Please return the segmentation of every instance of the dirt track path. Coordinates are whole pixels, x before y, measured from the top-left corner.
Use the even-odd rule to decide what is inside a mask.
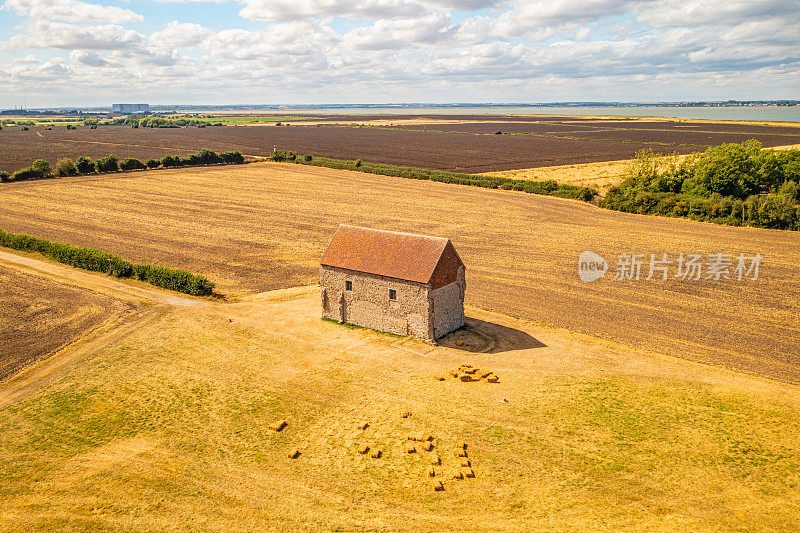
[[[48,279],[107,295],[134,305],[120,314],[114,315],[96,327],[84,332],[65,346],[26,367],[6,381],[0,383],[0,408],[23,397],[28,393],[61,376],[67,368],[104,347],[117,342],[164,315],[171,305],[185,307],[211,304],[206,300],[177,296],[169,292],[137,286],[114,278],[23,255],[0,251],[0,264]]]
[[[0,383],[0,408],[24,398],[29,394],[39,390],[45,385],[53,382],[64,374],[65,370],[106,346],[119,341],[160,317],[167,311],[163,306],[128,311],[107,321],[99,327],[80,337],[49,356],[25,368],[7,381]]]
[[[117,278],[109,277],[83,271],[67,266],[34,258],[29,256],[0,251],[0,263],[45,275],[49,278],[68,283],[125,300],[138,299],[152,300],[154,302],[175,305],[196,305],[206,303],[201,299],[192,299],[188,297],[181,297],[168,292],[143,287],[123,282]]]

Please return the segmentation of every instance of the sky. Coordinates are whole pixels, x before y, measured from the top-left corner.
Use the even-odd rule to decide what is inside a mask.
[[[141,102],[153,104],[273,104],[633,101],[645,102],[742,99],[800,99],[800,1],[796,0],[327,0],[168,0],[146,1],[104,0],[0,0],[0,108],[110,105],[115,102]]]

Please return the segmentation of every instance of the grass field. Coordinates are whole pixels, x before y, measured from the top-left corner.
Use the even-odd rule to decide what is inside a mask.
[[[425,530],[792,531],[800,527],[800,446],[797,439],[800,399],[798,388],[668,358],[469,307],[469,324],[496,341],[492,353],[476,354],[319,321],[315,287],[250,296],[235,303],[213,302],[181,307],[153,303],[123,336],[94,339],[92,348],[56,371],[39,364],[44,381],[24,373],[0,390],[0,525],[4,531],[327,530]],[[500,384],[433,379],[464,362],[496,371]],[[432,452],[405,453],[405,437],[420,430],[434,436]],[[451,479],[460,464],[453,451],[464,440],[474,479]],[[442,459],[435,478],[444,481],[444,492],[432,492],[426,472],[433,453]],[[378,460],[356,452],[361,444],[384,452]],[[289,424],[280,434],[266,427],[279,418]],[[112,290],[104,277],[95,276],[102,291]],[[298,459],[286,458],[293,447],[302,452]]]
[[[5,184],[0,190],[0,228],[113,252],[131,260],[188,269],[216,281],[218,291],[234,296],[317,282],[319,260],[338,223],[449,236],[467,265],[467,302],[473,305],[670,354],[791,381],[800,381],[797,347],[800,343],[800,264],[800,244],[790,232],[729,227],[605,211],[582,203],[507,191],[489,190],[287,164],[258,163],[239,167],[159,171],[111,176]],[[759,281],[616,281],[611,271],[604,280],[586,285],[577,278],[577,255],[590,249],[606,257],[613,267],[619,254],[702,253],[761,253],[764,257]]]

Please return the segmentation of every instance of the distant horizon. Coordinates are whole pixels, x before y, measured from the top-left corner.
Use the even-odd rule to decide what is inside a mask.
[[[728,106],[732,107],[757,106],[772,107],[791,107],[800,105],[800,100],[790,99],[746,100],[726,99],[728,100],[687,100],[665,101],[590,101],[522,102],[379,102],[314,104],[300,103],[295,104],[285,103],[264,104],[248,103],[209,104],[151,103],[141,100],[129,100],[91,106],[61,105],[29,107],[14,107],[0,108],[0,111],[25,111],[90,110],[111,108],[113,104],[123,103],[128,104],[147,104],[152,109],[172,108],[177,109],[235,109],[239,108],[270,109],[297,109],[358,108],[368,109],[373,108],[468,108],[495,107],[499,108],[512,107],[681,107],[705,106],[712,107]]]

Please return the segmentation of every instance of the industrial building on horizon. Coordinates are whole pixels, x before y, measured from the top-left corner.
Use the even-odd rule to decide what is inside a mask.
[[[132,113],[146,113],[150,111],[150,107],[149,104],[130,104],[125,103],[121,104],[112,104],[112,112],[117,113],[121,113],[125,114]]]

